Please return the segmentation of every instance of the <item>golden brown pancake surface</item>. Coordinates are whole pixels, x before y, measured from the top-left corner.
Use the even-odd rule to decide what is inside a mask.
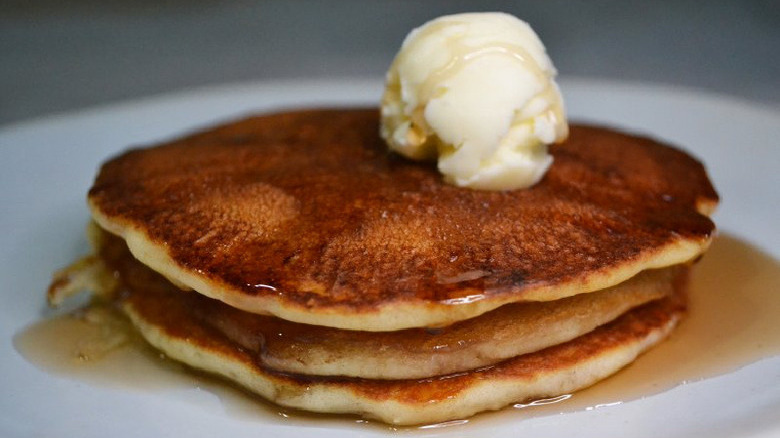
[[[416,326],[442,325],[481,314],[506,303],[528,300],[552,300],[617,284],[643,270],[682,263],[703,253],[715,228],[706,215],[718,200],[701,164],[683,152],[651,140],[596,127],[572,125],[569,140],[550,149],[555,161],[542,181],[530,189],[498,192],[468,190],[444,184],[433,163],[414,163],[389,152],[378,135],[378,111],[341,109],[301,111],[257,117],[232,123],[156,147],[130,151],[104,164],[88,196],[93,215],[102,227],[125,238],[137,258],[176,282],[240,309],[306,323],[364,330],[390,330]]]

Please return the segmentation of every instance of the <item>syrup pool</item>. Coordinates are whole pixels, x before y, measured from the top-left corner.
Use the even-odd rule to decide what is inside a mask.
[[[690,311],[669,338],[615,375],[585,390],[549,399],[519,403],[495,413],[478,415],[468,419],[401,429],[405,431],[465,427],[469,424],[498,421],[516,421],[526,418],[605,408],[659,393],[679,385],[727,373],[764,358],[780,355],[780,263],[747,243],[728,235],[719,237],[693,271],[690,287]],[[30,362],[44,371],[99,385],[108,385],[134,391],[172,392],[190,389],[207,391],[219,397],[228,415],[265,422],[336,424],[352,423],[364,426],[372,423],[349,416],[331,416],[307,414],[284,409],[260,400],[218,379],[206,376],[165,358],[144,343],[121,317],[104,308],[93,308],[40,322],[17,334],[14,339],[15,348]]]

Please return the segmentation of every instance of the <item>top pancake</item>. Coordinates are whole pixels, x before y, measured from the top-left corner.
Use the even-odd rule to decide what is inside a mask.
[[[699,256],[710,243],[715,225],[706,217],[718,200],[701,164],[683,152],[651,140],[595,127],[573,125],[567,142],[550,148],[555,161],[541,182],[529,189],[498,192],[458,188],[444,183],[433,163],[414,163],[389,152],[378,134],[378,111],[365,109],[303,110],[250,118],[154,147],[129,151],[105,163],[88,195],[93,217],[103,228],[124,238],[135,257],[176,283],[246,311],[271,314],[296,322],[371,331],[442,325],[475,316],[507,303],[531,300],[551,300],[605,288],[626,280],[642,270],[679,264]]]

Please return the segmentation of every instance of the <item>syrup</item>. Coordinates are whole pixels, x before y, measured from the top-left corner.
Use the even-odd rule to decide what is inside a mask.
[[[679,385],[727,373],[764,358],[780,355],[780,294],[777,289],[780,279],[780,263],[748,244],[728,235],[721,235],[693,271],[690,286],[690,312],[667,340],[643,355],[619,373],[587,389],[553,398],[520,403],[493,414],[479,415],[471,419],[420,426],[420,431],[477,423],[488,418],[494,421],[534,417],[602,408],[659,393]],[[351,417],[308,414],[284,409],[258,399],[218,379],[199,373],[166,358],[145,344],[126,322],[106,308],[96,308],[43,321],[28,328],[14,337],[14,346],[27,360],[43,370],[97,384],[118,386],[130,390],[161,391],[198,388],[218,395],[229,414],[259,421],[316,422],[324,424],[344,424],[345,418],[360,425],[369,425],[373,423]]]

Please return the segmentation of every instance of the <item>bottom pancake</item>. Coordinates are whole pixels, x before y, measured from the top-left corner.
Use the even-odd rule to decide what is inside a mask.
[[[674,296],[650,303],[630,311],[615,320],[569,342],[471,371],[424,379],[392,380],[306,376],[276,372],[264,367],[253,355],[239,347],[217,332],[201,324],[183,307],[167,306],[156,311],[125,301],[122,308],[146,340],[168,356],[196,368],[222,376],[279,405],[321,413],[351,413],[397,425],[432,423],[463,418],[482,411],[499,409],[512,403],[569,393],[588,386],[616,372],[668,335],[686,309],[683,298],[684,275],[674,282],[677,290]]]

